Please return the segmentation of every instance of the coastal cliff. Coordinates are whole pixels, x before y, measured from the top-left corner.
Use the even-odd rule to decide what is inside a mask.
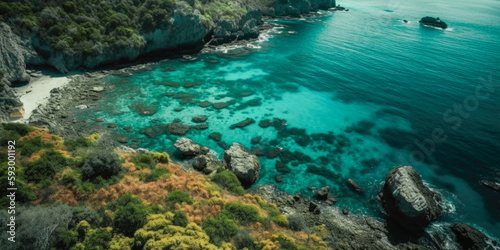
[[[99,66],[134,61],[140,56],[161,52],[169,55],[199,51],[205,44],[216,45],[258,37],[259,33],[258,26],[263,23],[263,16],[277,17],[282,16],[297,16],[321,9],[327,9],[335,5],[335,1],[329,0],[275,1],[271,0],[249,1],[164,1],[149,0],[139,1],[106,2],[86,5],[79,2],[68,2],[61,6],[49,3],[24,1],[0,3],[0,13],[4,13],[0,18],[0,51],[1,105],[0,118],[7,121],[11,112],[17,112],[14,107],[19,106],[19,102],[10,91],[10,83],[18,83],[29,82],[30,77],[26,72],[26,67],[37,65],[51,66],[64,74],[79,69],[93,69]]]

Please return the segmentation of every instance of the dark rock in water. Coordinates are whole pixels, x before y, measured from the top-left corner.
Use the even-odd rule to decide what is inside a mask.
[[[206,124],[199,124],[194,126],[190,126],[194,129],[199,130],[204,130],[209,128],[209,125],[205,123]]]
[[[230,129],[241,128],[245,127],[251,124],[255,123],[255,120],[250,118],[247,118],[246,120],[239,122],[230,126]]]
[[[276,158],[279,154],[280,154],[281,150],[280,148],[275,148],[273,149],[266,154],[267,158],[272,159]]]
[[[173,110],[176,112],[178,112],[183,111],[181,110],[183,109],[178,107]]]
[[[478,230],[468,225],[460,223],[457,223],[450,226],[451,230],[455,235],[457,243],[459,243],[462,249],[473,250],[479,250],[488,249],[489,245],[487,241],[492,242],[490,243],[496,246],[499,244],[497,242],[490,239],[484,234]]]
[[[256,137],[255,137],[251,139],[251,144],[253,144],[254,145],[259,143],[262,137],[260,136]]]
[[[228,150],[224,151],[224,159],[227,165],[226,164],[227,169],[233,172],[238,178],[244,187],[250,187],[259,177],[260,167],[260,163],[258,158],[254,155],[249,153],[242,145],[237,143],[233,143]]]
[[[262,128],[267,128],[271,126],[272,126],[272,124],[271,120],[263,120],[259,122],[259,126]]]
[[[287,165],[280,162],[281,161],[276,161],[275,167],[278,172],[287,173],[288,173],[292,171],[286,166]]]
[[[226,150],[230,147],[227,145],[228,144],[222,141],[219,141],[217,144],[218,146],[225,150]]]
[[[97,122],[104,122],[105,121],[104,118],[98,118],[94,121]]]
[[[142,116],[149,116],[154,115],[157,111],[157,107],[153,106],[149,106],[142,102],[137,102],[131,104],[130,108]]]
[[[314,202],[310,201],[309,206],[309,212],[311,212],[315,214],[319,214],[320,213],[320,209],[318,204]]]
[[[359,133],[357,134],[365,135],[370,134],[370,129],[374,127],[375,125],[375,123],[370,121],[360,121],[352,126],[354,132]]]
[[[118,125],[115,123],[108,123],[107,126],[109,128],[116,128]]]
[[[295,167],[299,166],[299,162],[295,161],[294,161],[290,164]]]
[[[360,186],[355,182],[351,179],[348,179],[346,183],[349,188],[355,192],[360,193],[362,192],[362,190]]]
[[[250,152],[255,155],[258,156],[263,156],[265,155],[264,151],[260,150],[262,149],[257,148],[253,148]]]
[[[278,136],[283,138],[290,137],[299,145],[303,147],[305,147],[311,142],[311,138],[307,134],[305,129],[292,128],[290,129],[282,128],[279,130],[281,130],[278,134]]]
[[[308,190],[313,191],[317,190],[317,187],[313,186],[309,186],[308,189]]]
[[[202,84],[201,82],[188,82],[190,83],[186,83],[182,86],[185,88],[190,88],[196,86],[198,86]]]
[[[408,23],[408,20],[403,20],[404,23]]]
[[[344,215],[348,215],[349,214],[349,210],[345,208],[344,209],[343,207],[342,212]]]
[[[217,142],[219,142],[221,139],[222,135],[220,133],[214,132],[215,133],[211,133],[209,136],[209,138]]]
[[[322,176],[331,180],[339,179],[340,177],[340,175],[325,167],[318,167],[314,165],[308,165],[306,171],[306,173],[311,173]]]
[[[164,92],[166,93],[163,93],[159,96],[165,97],[163,96],[172,97],[175,95],[175,92]]]
[[[287,121],[284,119],[277,118],[273,118],[272,125],[276,130],[280,131],[285,129],[287,125]]]
[[[440,194],[429,189],[423,182],[419,174],[411,166],[397,166],[387,175],[383,189],[382,205],[384,209],[388,214],[390,218],[406,229],[411,232],[421,232],[425,226],[429,225],[430,223],[441,215],[442,211],[439,203],[442,199]]]
[[[221,109],[225,108],[229,106],[229,104],[225,102],[221,102],[219,103],[214,103],[213,106],[215,109]]]
[[[361,165],[362,163],[363,167],[368,168],[378,167],[380,165],[381,161],[373,158],[370,159],[364,159],[361,161]]]
[[[349,9],[346,9],[346,8],[339,5],[336,6],[330,10],[337,11],[349,11]]]
[[[287,149],[283,149],[279,155],[280,160],[285,164],[290,162],[296,159],[295,154]]]
[[[326,187],[322,187],[319,191],[318,189],[317,196],[317,198],[320,200],[325,200],[329,197],[328,196],[330,190],[329,186],[324,186]]]
[[[499,192],[500,192],[500,183],[486,180],[481,180],[479,183],[484,186],[491,189],[496,191]]]
[[[161,125],[156,125],[156,126],[140,129],[139,132],[140,134],[144,134],[145,135],[149,138],[156,138],[161,135],[165,133],[165,127]]]
[[[275,181],[279,183],[283,182],[282,181],[282,176],[275,176]]]
[[[330,205],[330,206],[334,205],[337,201],[337,199],[333,197],[331,197],[326,200],[326,204]]]
[[[190,126],[182,124],[183,123],[174,122],[172,123],[167,124],[167,130],[168,134],[179,135],[184,135],[190,130]]]
[[[209,118],[205,116],[195,116],[197,117],[193,117],[192,120],[193,122],[200,123],[204,122]]]
[[[427,16],[428,17],[423,17],[419,22],[424,25],[433,26],[431,27],[436,27],[440,28],[445,29],[448,27],[446,23],[439,18],[440,17],[435,18]]]
[[[329,144],[333,144],[335,139],[335,136],[332,134],[321,133],[317,134],[312,134],[311,137],[314,141],[319,141],[321,140],[327,142]]]
[[[253,94],[253,92],[247,91],[243,92],[242,93],[241,91],[240,96],[243,97],[249,96]]]
[[[191,139],[183,137],[181,137],[174,143],[174,147],[178,150],[179,150],[183,157],[192,157],[200,154],[205,151],[208,151],[202,149],[203,147],[198,144],[194,143]]]
[[[212,105],[210,102],[208,102],[204,101],[206,102],[202,102],[198,105],[201,107],[208,107]]]
[[[121,143],[127,143],[129,142],[129,138],[128,137],[120,136],[121,137],[117,137],[116,140]]]

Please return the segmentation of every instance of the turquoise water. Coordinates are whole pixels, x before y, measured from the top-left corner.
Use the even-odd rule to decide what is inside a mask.
[[[120,126],[112,133],[129,136],[130,144],[155,150],[174,151],[173,144],[178,137],[159,132],[150,138],[138,132],[145,128],[157,129],[177,119],[190,126],[192,116],[208,115],[208,130],[191,130],[186,136],[213,149],[220,155],[224,150],[207,137],[211,132],[220,132],[225,143],[239,142],[249,149],[253,147],[269,150],[278,147],[309,155],[312,161],[294,166],[288,162],[289,173],[279,173],[274,166],[277,159],[260,158],[262,169],[258,185],[272,183],[291,194],[297,191],[310,195],[308,187],[329,185],[338,201],[336,206],[349,208],[356,213],[381,216],[380,208],[374,198],[381,189],[381,183],[390,169],[401,164],[414,166],[430,186],[444,194],[448,209],[440,221],[457,221],[469,223],[484,229],[492,236],[500,237],[500,203],[498,194],[480,185],[479,180],[486,179],[500,181],[500,88],[498,71],[500,64],[500,2],[494,0],[446,2],[442,0],[413,2],[403,1],[376,1],[361,0],[339,3],[350,8],[350,12],[325,13],[324,17],[290,21],[274,21],[275,28],[248,46],[221,48],[215,53],[198,54],[195,61],[169,60],[151,64],[152,69],[128,77],[111,75],[105,78],[106,84],[116,86],[112,91],[107,91],[97,107],[84,111],[82,118],[101,117]],[[263,129],[258,126],[259,121],[274,118],[286,119],[287,128],[306,129],[286,138],[273,127]],[[417,20],[426,15],[438,16],[449,24],[450,29],[444,31],[420,26]],[[351,192],[344,183],[350,177],[365,189],[362,195]],[[241,129],[229,129],[230,125],[251,117],[258,122]],[[227,102],[229,107],[222,109],[200,107],[199,102]],[[150,116],[141,116],[132,108],[142,106],[155,108],[157,112]],[[429,144],[435,130],[447,137],[446,142]],[[154,85],[155,81],[180,83],[180,87]],[[250,138],[263,136],[258,146],[251,145]],[[463,113],[452,112],[456,105],[466,105]],[[426,142],[427,151],[420,148],[414,141]],[[283,183],[275,183],[275,175],[283,175]],[[194,87],[186,88],[181,86],[189,82],[197,82]],[[481,86],[480,96],[488,96],[478,100],[475,90]],[[305,139],[306,146],[299,145],[294,138]],[[135,129],[130,133],[122,130],[125,125]],[[162,94],[168,92],[178,93],[172,97]]]

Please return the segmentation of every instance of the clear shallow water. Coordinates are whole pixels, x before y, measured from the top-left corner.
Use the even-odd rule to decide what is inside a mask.
[[[197,55],[197,61],[169,60],[152,65],[153,70],[135,74],[130,77],[108,76],[105,83],[116,87],[106,93],[97,107],[83,112],[81,118],[102,117],[119,125],[115,133],[141,140],[129,143],[155,150],[174,151],[173,144],[178,137],[162,135],[152,138],[139,133],[140,129],[167,124],[179,118],[184,124],[193,125],[191,118],[198,115],[208,116],[209,130],[191,130],[186,136],[221,153],[223,149],[207,137],[212,131],[223,134],[222,140],[228,144],[238,142],[251,149],[250,138],[262,136],[262,142],[255,147],[273,149],[273,144],[291,151],[299,151],[311,157],[313,162],[293,166],[289,163],[290,173],[278,173],[275,167],[276,160],[260,157],[262,168],[260,179],[256,185],[274,183],[281,189],[293,193],[297,191],[309,196],[308,187],[329,185],[338,200],[337,206],[346,207],[358,213],[380,216],[380,209],[374,200],[388,171],[398,164],[411,164],[421,173],[425,181],[445,195],[450,211],[439,220],[466,222],[485,229],[490,235],[500,237],[499,195],[479,185],[479,180],[486,179],[500,181],[500,88],[498,71],[500,63],[500,2],[492,0],[470,2],[456,1],[452,4],[442,0],[411,3],[400,1],[381,2],[364,0],[339,3],[350,8],[350,12],[328,13],[326,17],[292,21],[275,21],[276,26],[263,41],[250,46],[211,54]],[[286,118],[288,128],[302,128],[312,139],[306,147],[299,146],[291,137],[280,137],[273,127],[262,129],[257,124],[261,119]],[[488,99],[480,100],[467,116],[451,113],[446,120],[442,114],[467,100],[469,107],[475,102],[471,98],[480,84],[491,87]],[[427,156],[413,141],[430,139],[435,128],[442,130],[447,139],[444,143],[436,144],[434,152]],[[425,15],[438,16],[447,22],[451,29],[444,31],[420,26],[418,20]],[[130,107],[141,104],[157,107],[157,112],[151,116],[141,116]],[[362,195],[355,194],[346,187],[345,182],[349,177],[365,188]],[[230,102],[229,107],[221,110],[200,107],[199,102]],[[245,128],[231,130],[228,126],[251,117],[258,122]],[[312,134],[333,134],[335,139],[331,144],[325,139],[314,141]],[[181,87],[154,85],[155,81],[180,83]],[[181,86],[188,82],[201,82],[196,86],[187,89]],[[124,126],[134,126],[134,132],[130,133],[120,130]],[[283,183],[274,182],[275,175],[283,175]],[[425,156],[424,163],[415,160],[413,156]],[[161,95],[168,92],[178,93],[172,97]],[[460,116],[461,124],[454,129],[457,121]],[[178,107],[183,108],[179,113],[173,110]],[[176,71],[164,70],[172,66]],[[323,168],[314,170],[310,165]]]

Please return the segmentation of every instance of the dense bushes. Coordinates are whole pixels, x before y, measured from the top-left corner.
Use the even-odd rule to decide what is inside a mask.
[[[48,149],[50,150],[45,151],[37,161],[27,163],[24,173],[26,180],[37,183],[43,180],[46,181],[50,181],[52,176],[59,170],[65,167],[75,163],[70,159],[65,157],[60,153],[52,149]]]
[[[191,199],[190,195],[181,191],[177,190],[174,191],[169,193],[167,197],[167,201],[169,202],[176,203],[182,203],[184,202],[188,204],[193,204],[193,200]]]
[[[64,144],[69,151],[73,151],[79,148],[86,148],[90,147],[92,143],[86,138],[82,138],[84,137],[73,140],[65,140]]]
[[[180,210],[174,210],[174,215],[172,221],[173,225],[184,227],[186,227],[188,223],[188,220],[186,215],[185,212],[184,212]]]
[[[82,172],[82,177],[86,180],[92,180],[97,177],[101,177],[105,179],[108,179],[115,175],[119,173],[121,169],[121,161],[117,154],[111,151],[96,151],[90,154],[85,160],[81,168]]]
[[[257,222],[262,219],[259,216],[258,209],[254,206],[250,205],[246,205],[240,202],[233,202],[231,203],[227,203],[224,208],[225,209],[221,212],[229,218],[244,224],[253,223]]]
[[[132,196],[130,193],[126,193],[126,194],[118,199],[116,203],[117,210],[114,216],[113,221],[113,226],[118,232],[130,237],[133,236],[135,231],[143,226],[146,220],[146,217],[148,213],[146,206],[136,197]]]
[[[229,218],[224,214],[220,213],[216,218],[208,218],[203,224],[203,229],[207,234],[210,238],[210,242],[216,245],[220,246],[223,241],[229,242],[233,236],[235,236],[238,232],[238,226],[235,221]]]
[[[221,169],[218,169],[216,174],[212,177],[212,181],[220,185],[224,188],[239,195],[243,195],[245,193],[240,181],[238,179],[235,174],[230,171]]]

